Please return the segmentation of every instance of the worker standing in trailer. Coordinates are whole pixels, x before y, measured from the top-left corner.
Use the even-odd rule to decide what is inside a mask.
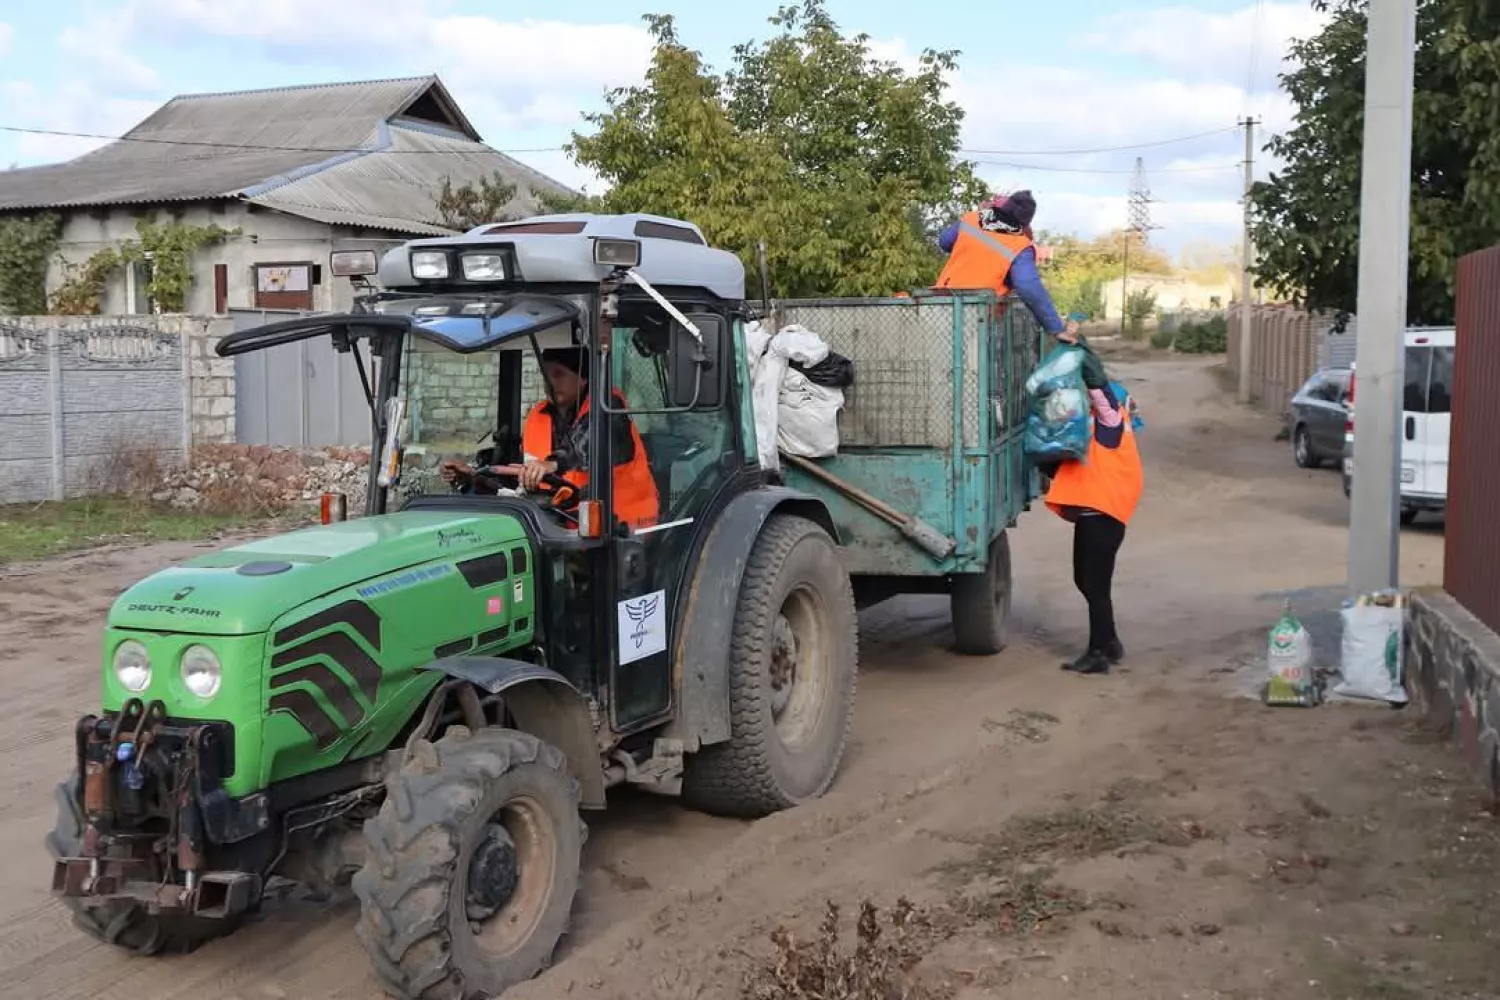
[[[1013,292],[1022,300],[1047,334],[1067,342],[1075,342],[1076,335],[1069,334],[1040,278],[1031,226],[1037,204],[1028,189],[1005,196],[996,196],[946,227],[939,236],[939,246],[949,257],[935,284],[938,289],[969,290],[993,290],[1001,299]]]

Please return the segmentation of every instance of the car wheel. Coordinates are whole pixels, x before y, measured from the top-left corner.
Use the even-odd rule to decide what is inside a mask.
[[[1299,425],[1294,429],[1293,440],[1294,459],[1300,468],[1309,469],[1318,468],[1321,464],[1321,460],[1316,454],[1305,426]]]

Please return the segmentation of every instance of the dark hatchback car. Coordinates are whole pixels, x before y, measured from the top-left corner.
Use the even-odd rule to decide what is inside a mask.
[[[1318,468],[1326,462],[1337,461],[1343,453],[1351,372],[1348,367],[1322,369],[1312,375],[1292,399],[1289,406],[1288,429],[1297,466],[1304,468]]]

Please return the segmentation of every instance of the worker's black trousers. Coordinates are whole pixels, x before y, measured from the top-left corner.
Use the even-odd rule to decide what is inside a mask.
[[[1075,522],[1073,560],[1075,585],[1088,603],[1090,633],[1087,650],[1091,652],[1105,652],[1118,643],[1112,600],[1112,584],[1117,554],[1125,535],[1126,525],[1106,514],[1077,515]]]

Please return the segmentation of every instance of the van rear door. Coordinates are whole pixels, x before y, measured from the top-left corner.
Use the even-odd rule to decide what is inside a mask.
[[[1452,381],[1455,336],[1452,329],[1410,330],[1406,334],[1401,490],[1404,495],[1439,499],[1446,497]]]

